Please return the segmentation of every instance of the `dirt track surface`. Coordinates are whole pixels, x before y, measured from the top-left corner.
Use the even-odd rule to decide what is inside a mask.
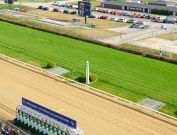
[[[161,121],[136,111],[128,108],[109,101],[102,98],[83,91],[67,84],[62,82],[57,81],[47,77],[12,64],[7,62],[0,59],[0,114],[9,119],[14,118],[15,114],[15,109],[17,105],[21,103],[21,97],[25,97],[40,104],[56,111],[64,109],[61,113],[70,117],[78,121],[78,126],[84,131],[85,135],[176,135],[177,131],[177,127],[174,126]]]

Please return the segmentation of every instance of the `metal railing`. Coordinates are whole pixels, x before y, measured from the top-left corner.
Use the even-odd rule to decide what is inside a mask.
[[[10,122],[9,122],[2,118],[0,118],[0,135],[2,134],[3,135],[5,134],[2,132],[8,132],[9,134],[20,135],[30,135],[28,134],[17,127]]]

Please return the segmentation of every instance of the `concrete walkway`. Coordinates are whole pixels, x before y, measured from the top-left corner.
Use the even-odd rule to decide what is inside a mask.
[[[175,53],[177,54],[177,40],[171,41],[172,40],[167,40],[154,37],[152,38],[148,38],[143,40],[135,41],[131,42],[132,46],[133,45],[144,47],[145,47],[157,50],[160,50],[160,48],[164,51],[166,52]]]

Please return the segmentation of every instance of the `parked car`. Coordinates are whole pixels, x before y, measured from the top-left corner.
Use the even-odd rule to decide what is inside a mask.
[[[115,15],[119,15],[121,14],[117,11],[111,11],[108,13]]]
[[[117,21],[119,19],[115,18],[110,18],[109,20],[113,21]]]
[[[145,18],[145,15],[141,15],[140,18]]]
[[[89,18],[96,18],[96,16],[92,15],[90,15]]]
[[[19,8],[15,8],[12,10],[19,11],[21,10]]]
[[[44,7],[41,9],[45,10],[49,10],[49,8],[48,7]]]
[[[131,28],[138,28],[143,25],[141,24],[134,24],[129,27]]]
[[[141,21],[139,21],[134,24],[146,25],[145,24],[145,22]]]
[[[129,23],[135,23],[137,22],[133,19],[130,19],[126,22]]]
[[[110,11],[106,10],[101,11],[104,13],[108,13]]]
[[[40,5],[40,7],[39,5],[37,9],[43,9],[43,6]]]
[[[77,11],[71,11],[70,14],[77,14]]]
[[[60,12],[62,11],[58,8],[54,8],[53,11],[54,12]]]
[[[56,1],[51,4],[54,6],[61,6],[67,4],[65,2],[57,1]]]
[[[110,11],[110,14],[112,14],[116,11]]]
[[[130,14],[129,17],[134,18],[135,18],[135,14]]]
[[[28,11],[25,9],[20,9],[20,12],[26,13]]]
[[[70,14],[70,11],[68,10],[64,10],[63,13],[68,14]]]
[[[103,12],[103,9],[99,9],[96,11],[100,12]]]
[[[142,29],[146,29],[150,28],[150,25],[140,25],[139,28]]]
[[[120,18],[116,21],[119,22],[126,22],[127,20],[123,18]]]
[[[81,22],[80,18],[75,18],[74,17],[73,22]]]
[[[143,15],[139,14],[135,17],[138,18],[143,18]]]
[[[161,20],[157,18],[151,21],[158,23],[161,23]]]
[[[135,14],[137,13],[134,14],[135,18],[140,18],[140,14]]]
[[[123,16],[128,16],[128,13],[124,12],[126,13],[123,13]]]
[[[94,8],[93,11],[98,11],[99,9],[98,8]]]
[[[175,24],[177,21],[177,20],[176,16],[168,16],[165,20],[164,18],[164,23]]]
[[[99,19],[108,19],[108,16],[101,16],[99,17],[97,18]]]
[[[58,6],[58,2],[56,1],[51,4],[54,6]]]
[[[146,20],[147,19],[151,19],[151,16],[147,14],[148,15],[145,15]]]
[[[78,9],[78,5],[72,5],[72,8],[77,9]]]

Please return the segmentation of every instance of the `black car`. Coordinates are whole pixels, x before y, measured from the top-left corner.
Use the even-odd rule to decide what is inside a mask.
[[[69,13],[71,14],[77,14],[77,11],[73,11],[71,12]]]
[[[48,7],[44,7],[41,9],[45,10],[49,10],[49,8]]]
[[[89,18],[96,18],[96,16],[92,15],[90,15]]]
[[[36,9],[43,9],[43,6],[40,6]]]
[[[68,14],[70,14],[70,11],[68,10],[64,10],[63,13]]]

